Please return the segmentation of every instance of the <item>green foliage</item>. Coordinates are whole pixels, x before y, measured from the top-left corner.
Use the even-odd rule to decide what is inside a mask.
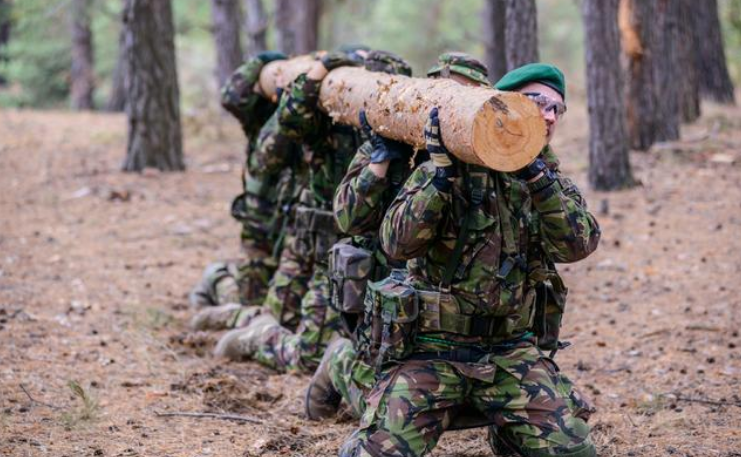
[[[741,0],[726,0],[720,2],[721,19],[724,35],[726,56],[731,76],[736,86],[741,85]]]

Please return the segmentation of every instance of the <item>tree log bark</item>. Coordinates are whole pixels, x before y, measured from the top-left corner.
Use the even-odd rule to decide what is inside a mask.
[[[628,139],[625,124],[625,114],[620,65],[620,40],[617,21],[619,0],[584,0],[582,10],[585,32],[585,40],[589,126],[589,182],[595,190],[613,190],[628,187],[634,184],[630,167],[628,152]]]
[[[72,41],[72,63],[70,75],[70,100],[72,108],[76,110],[88,110],[93,109],[93,97],[95,86],[93,60],[93,45],[91,27],[91,0],[73,0],[71,4],[70,16]]]
[[[242,50],[240,40],[240,12],[238,0],[212,0],[212,10],[213,32],[215,40],[217,59],[216,71],[217,85],[220,88],[231,74],[242,63]]]
[[[698,61],[701,94],[705,97],[720,103],[735,104],[734,87],[728,71],[721,27],[719,17],[717,0],[696,1],[696,29],[699,48]]]
[[[676,0],[680,3],[679,22],[679,32],[680,60],[678,64],[682,76],[680,84],[682,120],[686,123],[691,123],[697,120],[701,114],[701,108],[699,90],[699,76],[696,62],[698,50],[698,45],[695,33],[695,18],[696,0]]]
[[[174,27],[170,0],[126,0],[124,17],[127,87],[126,109],[128,120],[128,137],[127,156],[123,165],[124,171],[140,171],[147,167],[154,167],[164,171],[182,170],[186,168],[183,160],[177,71],[175,58]]]
[[[486,0],[483,7],[482,22],[483,41],[485,49],[485,62],[487,66],[489,74],[489,79],[494,83],[500,79],[507,71],[506,44],[505,40],[506,18],[506,4],[505,0]]]
[[[659,89],[657,96],[657,117],[659,121],[657,125],[656,140],[661,142],[678,140],[680,136],[681,112],[681,94],[682,76],[678,75],[681,51],[679,21],[681,10],[679,0],[658,0],[657,19],[654,25],[658,30],[658,39],[656,56],[657,60],[654,69],[656,73],[655,80]]]
[[[537,19],[537,9],[535,0],[507,0],[506,11],[506,26],[505,35],[507,62],[507,69],[511,70],[527,64],[539,61]]]
[[[243,4],[245,13],[244,27],[246,32],[247,38],[246,53],[247,57],[252,57],[261,52],[267,50],[267,36],[268,18],[266,14],[261,0],[244,0]]]

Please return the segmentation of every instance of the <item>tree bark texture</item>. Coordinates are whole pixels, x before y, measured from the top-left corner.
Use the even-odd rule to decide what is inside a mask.
[[[122,29],[119,38],[119,46],[117,60],[112,75],[111,89],[106,106],[106,111],[117,112],[121,112],[125,110],[126,92],[126,59],[124,37],[124,30]]]
[[[537,18],[537,10],[535,0],[506,0],[506,24],[505,33],[507,68],[511,70],[526,64],[539,61]]]
[[[620,37],[618,27],[618,14],[619,0],[584,0],[582,10],[585,32],[585,43],[589,122],[589,182],[595,190],[613,190],[631,186],[633,182],[628,155],[628,140],[625,123],[625,113],[620,63]]]
[[[216,71],[217,87],[221,87],[227,79],[242,62],[242,49],[240,41],[240,30],[241,20],[239,0],[212,0],[212,16],[213,32],[215,40],[217,59]]]
[[[657,29],[657,39],[656,64],[654,69],[656,73],[655,80],[657,84],[657,122],[656,141],[674,141],[680,138],[681,109],[682,70],[679,66],[681,47],[679,42],[680,38],[679,20],[680,4],[679,0],[657,0],[657,20],[654,25]]]
[[[93,98],[95,87],[93,56],[93,41],[91,29],[91,0],[72,0],[70,11],[70,20],[72,43],[71,51],[72,59],[70,74],[70,101],[72,109],[81,110],[88,110],[93,109]]]
[[[164,171],[183,170],[185,166],[183,160],[177,72],[175,54],[173,17],[170,0],[126,0],[124,23],[127,82],[127,94],[126,109],[128,117],[128,139],[127,156],[123,165],[124,171],[140,171],[147,167],[154,167]]]
[[[725,104],[735,104],[734,88],[728,72],[721,27],[718,12],[717,0],[696,1],[696,30],[699,49],[698,56],[698,64],[700,79],[700,90],[703,97]]]
[[[485,63],[489,71],[489,79],[494,83],[500,79],[507,71],[506,44],[505,45],[506,11],[506,4],[505,0],[485,0],[482,13],[482,33],[485,50]]]
[[[292,6],[292,0],[275,0],[275,15],[276,49],[288,55],[296,55],[297,35],[294,26],[294,16]]]
[[[318,44],[319,25],[321,14],[321,0],[294,0],[294,27],[296,31],[296,40],[294,53],[299,54],[305,54],[317,50]]]
[[[678,43],[680,47],[678,67],[681,78],[680,92],[681,92],[680,100],[682,121],[686,123],[691,123],[697,120],[701,114],[701,110],[699,90],[699,75],[696,63],[698,50],[698,45],[695,33],[695,11],[697,4],[696,0],[677,0],[679,4],[679,39]]]
[[[657,73],[655,69],[658,34],[655,24],[658,16],[657,11],[657,0],[621,0],[619,8],[619,25],[623,51],[627,59],[628,75],[627,100],[627,123],[632,148],[638,150],[648,150],[655,141],[659,122],[658,115],[657,101],[658,89],[656,79]]]
[[[261,0],[244,0],[243,6],[244,8],[244,28],[247,36],[246,57],[252,57],[261,52],[267,50],[266,34],[267,36],[268,19]]]
[[[330,72],[322,82],[319,100],[321,107],[335,122],[359,126],[358,113],[364,108],[369,122],[376,132],[393,139],[405,142],[419,149],[424,148],[424,126],[433,107],[439,107],[442,138],[448,150],[462,161],[486,166],[499,171],[512,171],[522,168],[533,160],[545,145],[546,127],[538,107],[522,94],[511,92],[500,92],[489,88],[464,86],[447,79],[414,78],[369,71],[361,68],[342,67]]]

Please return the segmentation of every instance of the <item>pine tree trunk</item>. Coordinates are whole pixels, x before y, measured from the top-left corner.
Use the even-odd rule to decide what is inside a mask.
[[[10,36],[11,22],[10,18],[11,8],[11,4],[6,0],[0,0],[0,65],[8,61],[7,52],[7,46],[10,40]],[[0,73],[0,85],[6,84],[7,82],[3,75]]]
[[[505,34],[506,4],[505,0],[485,0],[482,13],[482,33],[485,50],[485,63],[489,71],[489,78],[493,83],[499,80],[507,71],[507,64],[505,38]]]
[[[72,43],[71,51],[72,57],[72,62],[70,74],[70,101],[72,109],[81,110],[88,110],[93,109],[93,97],[95,88],[93,58],[93,48],[92,33],[90,28],[91,20],[91,0],[73,0],[71,4],[70,16]]]
[[[595,190],[615,190],[633,185],[628,153],[628,139],[624,120],[625,113],[620,63],[620,39],[617,20],[619,0],[584,0],[582,7],[585,35],[586,64],[589,120],[589,182]]]
[[[506,23],[505,36],[507,65],[508,71],[526,64],[539,61],[537,29],[537,10],[535,0],[506,0]]]
[[[126,158],[123,165],[124,171],[140,171],[147,167],[154,167],[164,171],[184,170],[179,103],[179,94],[175,53],[173,16],[170,0],[126,0],[124,19],[127,85],[128,145]]]
[[[295,9],[294,10],[294,25],[296,32],[296,42],[295,53],[300,54],[305,54],[317,50],[318,46],[318,41],[319,25],[321,14],[321,0],[294,0]]]
[[[721,28],[718,12],[717,0],[696,1],[696,30],[699,49],[698,62],[701,95],[716,102],[728,104],[735,104],[734,88],[728,72]]]
[[[680,49],[678,66],[681,77],[680,98],[682,121],[686,123],[692,123],[700,117],[701,113],[699,90],[699,77],[696,62],[698,50],[698,45],[695,34],[695,10],[697,6],[696,0],[679,0],[679,42]]]
[[[619,12],[619,20],[623,51],[626,55],[628,69],[627,106],[627,119],[631,145],[633,149],[645,151],[655,142],[659,120],[657,102],[658,88],[656,80],[657,72],[655,68],[658,37],[658,31],[655,25],[657,18],[657,0],[621,0]]]
[[[112,75],[111,89],[106,106],[106,111],[117,112],[121,112],[125,110],[126,92],[126,60],[124,40],[124,30],[122,29],[119,38],[119,46],[117,60]]]
[[[275,16],[276,38],[276,49],[288,55],[296,55],[297,36],[294,28],[292,2],[291,0],[275,0]]]
[[[657,32],[657,39],[656,64],[654,69],[656,73],[655,80],[659,90],[656,97],[657,105],[657,122],[656,141],[674,141],[680,138],[681,106],[680,102],[682,83],[681,68],[679,67],[681,47],[679,43],[680,37],[679,21],[680,5],[679,0],[658,0],[657,11],[657,21],[653,24]]]
[[[267,36],[268,19],[261,0],[244,0],[243,4],[245,15],[244,27],[246,32],[247,37],[246,56],[251,57],[267,49],[266,34]]]
[[[223,84],[232,73],[242,62],[242,50],[240,40],[240,26],[241,20],[240,9],[238,0],[212,0],[212,14],[213,32],[215,40],[217,59],[216,71],[217,87],[221,87]]]

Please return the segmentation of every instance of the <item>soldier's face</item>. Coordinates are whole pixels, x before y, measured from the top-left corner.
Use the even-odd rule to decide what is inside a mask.
[[[565,107],[563,97],[554,89],[544,84],[534,82],[521,87],[518,92],[528,95],[530,98],[535,99],[539,106],[547,127],[547,141],[550,142],[555,133],[557,124],[561,116],[565,111]]]

